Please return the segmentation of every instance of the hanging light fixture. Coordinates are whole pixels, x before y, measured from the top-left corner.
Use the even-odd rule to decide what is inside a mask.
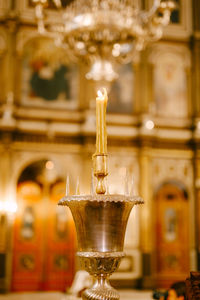
[[[169,23],[172,10],[176,7],[175,3],[171,0],[164,1],[160,0],[154,0],[152,7],[149,11],[144,11],[139,8],[138,0],[76,0],[72,1],[68,0],[52,0],[54,4],[61,14],[58,19],[50,20],[49,25],[45,20],[45,9],[49,4],[48,0],[31,0],[35,5],[35,9],[38,26],[38,31],[42,34],[54,37],[57,45],[66,48],[72,60],[79,60],[87,62],[90,66],[90,71],[85,75],[88,79],[113,81],[117,75],[113,69],[113,65],[127,63],[131,61],[137,52],[143,50],[146,44],[161,38],[163,31],[163,27]]]

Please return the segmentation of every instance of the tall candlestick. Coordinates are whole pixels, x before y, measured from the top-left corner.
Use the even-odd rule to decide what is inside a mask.
[[[97,92],[96,105],[96,154],[107,154],[107,139],[106,120],[106,114],[107,102],[108,98],[107,96],[107,92],[105,88],[103,88],[103,94],[100,90]]]

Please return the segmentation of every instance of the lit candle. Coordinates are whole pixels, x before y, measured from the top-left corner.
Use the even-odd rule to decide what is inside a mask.
[[[106,115],[107,101],[108,99],[106,90],[104,87],[103,92],[103,94],[100,90],[97,92],[96,105],[96,154],[107,154],[107,139],[106,120]]]

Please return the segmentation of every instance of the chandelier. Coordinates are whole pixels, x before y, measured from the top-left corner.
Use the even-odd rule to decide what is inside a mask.
[[[85,61],[90,67],[90,71],[86,74],[86,78],[96,80],[102,80],[111,81],[117,77],[114,67],[117,64],[125,64],[132,61],[137,52],[143,50],[146,45],[161,38],[163,31],[163,27],[169,23],[172,10],[175,8],[175,3],[171,0],[164,1],[160,0],[154,0],[151,9],[148,11],[141,10],[138,3],[140,0],[63,0],[31,0],[35,5],[35,10],[39,33],[43,35],[48,35],[54,37],[57,45],[65,48],[68,52],[70,58],[74,61]],[[53,2],[60,13],[59,18],[48,22],[45,19],[45,9]]]

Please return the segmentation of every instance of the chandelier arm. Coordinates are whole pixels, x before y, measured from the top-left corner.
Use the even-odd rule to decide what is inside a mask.
[[[143,11],[141,15],[142,18],[145,23],[149,21],[148,20],[152,18],[155,14],[159,8],[161,4],[161,0],[154,0],[153,4],[149,11]]]
[[[167,8],[164,12],[163,10],[163,15],[159,17],[154,17],[156,18],[152,21],[157,25],[165,26],[168,25],[168,24],[170,20],[170,16],[171,14],[169,10]]]
[[[141,50],[145,47],[145,43],[144,40],[140,41],[139,39],[136,43],[141,44],[141,49],[139,50],[138,48],[138,51],[135,47],[129,52],[124,55],[120,55],[117,57],[115,59],[118,64],[127,64],[134,61],[138,61],[139,59],[139,55]]]

